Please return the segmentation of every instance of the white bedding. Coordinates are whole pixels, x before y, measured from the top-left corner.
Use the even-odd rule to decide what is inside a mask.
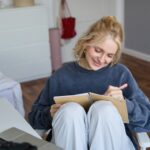
[[[21,87],[19,83],[7,77],[0,72],[0,97],[3,97],[9,101],[20,114],[24,117],[24,112],[25,114],[24,110],[23,101]]]

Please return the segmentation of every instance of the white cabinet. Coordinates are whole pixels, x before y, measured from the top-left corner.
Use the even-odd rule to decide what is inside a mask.
[[[48,19],[46,11],[46,8],[43,6],[35,6],[31,7],[13,8],[5,9],[1,9],[0,12],[0,72],[2,72],[6,75],[16,80],[21,82],[35,79],[43,77],[50,75],[51,71],[50,52],[48,26]]]

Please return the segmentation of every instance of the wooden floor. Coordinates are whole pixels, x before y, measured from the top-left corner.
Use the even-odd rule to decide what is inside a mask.
[[[28,116],[27,118],[29,111],[30,113],[31,109],[33,103],[36,99],[40,93],[46,81],[46,78],[42,78],[44,79],[41,79],[33,81],[22,83],[21,84],[22,91],[23,95],[24,104],[25,112],[25,116],[26,120],[28,120]]]
[[[143,61],[130,56],[124,54],[121,60],[122,63],[126,64],[133,74],[139,85],[146,95],[150,98],[150,62]],[[35,100],[39,94],[45,83],[46,79],[47,78],[43,79],[28,82],[24,83],[21,84],[22,89],[23,93],[24,105],[26,116],[25,114],[27,120],[27,116],[31,109],[32,104]]]

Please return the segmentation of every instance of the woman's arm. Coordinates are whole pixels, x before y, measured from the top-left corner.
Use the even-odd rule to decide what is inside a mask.
[[[125,79],[128,84],[128,86],[124,91],[124,95],[126,100],[127,106],[128,111],[129,121],[128,127],[132,130],[137,132],[144,131],[150,131],[150,102],[146,95],[144,94],[137,84],[130,71],[129,71]]]
[[[28,116],[29,122],[33,128],[38,129],[48,129],[52,127],[51,122],[52,124],[52,118],[50,114],[50,107],[53,103],[54,105],[54,101],[53,101],[51,96],[50,95],[50,77],[47,81],[45,86],[41,92],[39,96],[35,102],[32,107],[32,109]]]

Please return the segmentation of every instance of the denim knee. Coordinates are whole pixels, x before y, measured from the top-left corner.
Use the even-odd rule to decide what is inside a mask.
[[[77,119],[85,115],[85,112],[83,107],[77,103],[72,102],[68,102],[70,103],[63,104],[56,114],[57,117],[61,117],[61,118],[63,122],[67,122],[69,123],[75,119]]]
[[[111,117],[116,117],[116,113],[118,116],[118,112],[114,105],[110,102],[108,101],[97,101],[99,102],[95,102],[90,108],[90,112],[92,117],[94,117],[94,118],[99,120],[99,119],[103,120],[107,120],[109,121],[113,118]]]

